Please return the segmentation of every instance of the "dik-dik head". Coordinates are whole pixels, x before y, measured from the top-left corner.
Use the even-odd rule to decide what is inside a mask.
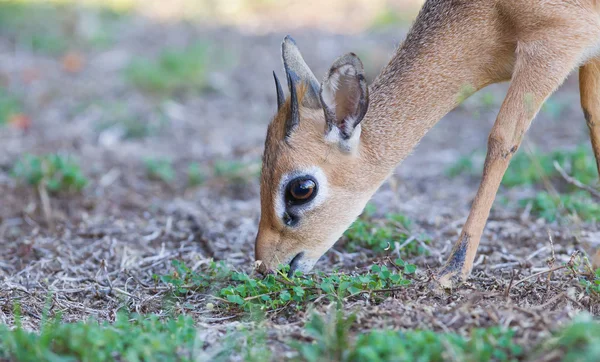
[[[261,216],[255,249],[256,259],[261,261],[261,270],[275,270],[279,264],[290,264],[291,270],[309,271],[320,257],[330,248],[357,217],[376,188],[362,172],[361,121],[368,109],[368,90],[361,61],[352,53],[342,56],[335,61],[321,84],[317,80],[303,59],[293,39],[287,36],[282,43],[282,56],[290,96],[286,98],[274,72],[278,109],[268,128],[263,159],[261,186]]]

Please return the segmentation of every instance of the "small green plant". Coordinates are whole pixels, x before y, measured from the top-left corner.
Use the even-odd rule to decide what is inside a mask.
[[[98,131],[102,131],[113,128],[119,128],[123,138],[128,139],[137,139],[144,138],[152,134],[156,131],[156,127],[152,127],[152,125],[140,119],[128,111],[124,104],[115,104],[107,108],[105,117],[98,123],[97,128]]]
[[[528,153],[521,150],[517,152],[511,161],[502,181],[502,185],[509,187],[540,184],[544,178],[555,179],[561,179],[560,175],[553,164],[556,162],[569,174],[584,184],[589,184],[593,182],[597,179],[597,173],[595,159],[591,151],[590,146],[580,146],[573,150],[560,150],[545,154],[537,152]],[[480,174],[481,165],[475,165],[472,155],[462,157],[446,171],[449,176],[454,177],[463,174]],[[572,186],[568,185],[569,191],[575,190]]]
[[[552,152],[547,154],[518,152],[513,158],[507,171],[503,179],[502,184],[508,187],[523,185],[532,185],[541,182],[543,177],[554,178],[560,177],[558,172],[553,165],[555,161],[568,173],[583,183],[588,184],[597,178],[596,164],[592,154],[590,148],[586,146],[580,146],[574,150],[565,150]]]
[[[597,296],[600,296],[600,268],[597,268],[592,276],[592,280],[589,280],[583,277],[580,281],[582,286],[584,286],[587,293],[590,294]]]
[[[582,313],[574,318],[572,322],[556,331],[551,338],[548,339],[535,349],[538,350],[531,356],[530,360],[535,361],[542,360],[551,353],[555,356],[555,360],[566,361],[596,361],[600,352],[600,323],[587,313]]]
[[[252,278],[244,273],[236,273],[232,274],[233,285],[223,288],[220,293],[221,297],[247,311],[267,311],[289,306],[294,306],[299,309],[306,303],[315,300],[320,296],[324,295],[330,300],[338,300],[362,294],[374,296],[380,292],[389,293],[388,288],[402,287],[410,284],[410,280],[406,279],[405,275],[415,273],[416,267],[411,264],[406,264],[400,258],[396,262],[400,272],[390,271],[387,266],[373,265],[369,273],[361,274],[355,274],[334,273],[330,275],[319,274],[312,276],[303,276],[301,272],[296,272],[293,276],[287,277],[286,274],[289,267],[282,267],[282,272],[269,275],[261,280]]]
[[[341,309],[338,309],[334,318],[324,319],[315,313],[306,326],[307,334],[315,340],[311,343],[295,343],[294,347],[298,350],[302,360],[312,362],[325,360],[332,361],[440,361],[452,360],[463,361],[515,361],[525,356],[524,349],[514,341],[514,334],[513,330],[496,327],[485,329],[474,329],[469,339],[455,333],[438,333],[431,331],[391,331],[377,330],[359,334],[355,341],[351,340],[349,331],[355,320],[354,316],[345,317]]]
[[[410,232],[412,221],[405,216],[400,214],[388,214],[385,219],[375,220],[369,217],[368,213],[364,213],[360,218],[356,220],[348,230],[343,234],[347,240],[350,250],[355,251],[363,249],[367,249],[377,253],[382,253],[393,248],[396,243],[402,244],[411,237]],[[428,251],[416,240],[401,248],[401,252],[405,255],[421,255]],[[420,237],[420,242],[429,243],[429,239],[425,237]]]
[[[0,87],[0,126],[5,124],[9,122],[11,118],[17,115],[22,113],[20,101],[16,97],[12,95],[6,90]]]
[[[132,84],[141,89],[150,92],[169,96],[178,91],[202,90],[206,84],[206,80],[208,53],[208,47],[204,44],[197,44],[184,50],[165,50],[155,59],[136,59],[125,69],[125,76]]]
[[[16,307],[15,319],[16,329],[11,329],[4,325],[0,325],[0,359],[20,361],[95,361],[118,360],[138,361],[145,360],[178,361],[192,361],[194,355],[201,351],[202,342],[197,339],[197,332],[192,318],[183,316],[173,319],[162,321],[155,315],[144,316],[136,315],[129,316],[119,313],[114,324],[100,323],[93,320],[74,323],[62,323],[59,317],[43,321],[39,333],[26,331],[20,325],[20,308]]]
[[[194,162],[188,165],[187,173],[188,179],[188,186],[192,187],[200,185],[204,182],[206,177],[199,164]]]
[[[149,178],[162,181],[168,183],[175,179],[175,172],[170,161],[163,159],[149,159],[144,159],[144,163],[146,170],[146,172]]]
[[[173,272],[168,275],[153,275],[155,282],[161,281],[173,288],[173,292],[179,295],[185,295],[191,291],[202,291],[221,282],[229,280],[232,276],[232,271],[222,262],[218,262],[211,261],[206,268],[200,271],[194,272],[182,262],[178,260],[172,260],[171,264],[173,268]]]
[[[400,11],[391,7],[385,7],[378,12],[371,22],[370,28],[374,29],[378,29],[385,28],[392,26],[397,26],[400,24],[407,24],[411,22],[415,14],[409,11]]]
[[[451,166],[446,170],[446,174],[450,177],[454,178],[462,174],[468,174],[470,175],[475,173],[474,170],[475,169],[473,160],[473,156],[462,156]]]
[[[540,216],[550,222],[553,222],[570,215],[577,215],[578,218],[584,221],[596,221],[600,220],[600,204],[596,203],[588,192],[584,191],[580,191],[569,194],[564,194],[556,195],[543,191],[537,194],[534,198],[520,200],[521,207],[531,203],[531,210],[532,214]]]
[[[83,174],[78,164],[71,157],[58,154],[52,154],[39,156],[27,155],[23,156],[14,166],[12,170],[12,175],[20,181],[36,187],[42,184],[49,192],[74,191],[81,191],[87,184],[87,179]]]
[[[302,359],[309,362],[330,361],[343,361],[347,359],[348,352],[351,347],[350,331],[356,320],[356,315],[352,314],[345,316],[342,308],[338,305],[334,313],[331,313],[324,318],[314,312],[305,326],[306,334],[314,339],[314,343],[301,343],[295,342],[291,345],[298,350]]]
[[[232,307],[251,312],[270,311],[285,307],[293,307],[300,309],[305,304],[323,296],[330,300],[342,300],[349,297],[357,297],[363,294],[375,300],[377,294],[385,295],[390,293],[389,288],[401,288],[410,284],[410,280],[405,277],[415,273],[416,266],[405,262],[401,259],[397,259],[391,271],[386,265],[373,265],[367,274],[346,274],[337,272],[330,275],[319,273],[315,275],[304,275],[299,271],[288,277],[289,266],[281,266],[281,270],[274,274],[270,274],[262,279],[254,278],[245,273],[231,271],[222,264],[211,263],[206,269],[193,272],[181,262],[173,261],[173,273],[163,276],[154,276],[156,282],[162,282],[172,287],[174,292],[179,296],[184,296],[191,291],[206,291],[210,289],[215,291],[220,288],[218,292],[218,298],[228,302],[226,307]]]
[[[564,111],[568,108],[569,104],[572,104],[572,99],[566,101],[561,99],[557,97],[551,97],[542,105],[541,110],[542,113],[547,115],[553,119],[560,119],[560,118]]]
[[[260,163],[256,162],[252,162],[248,163],[234,160],[219,160],[214,163],[213,169],[215,177],[221,178],[225,179],[234,184],[247,184],[250,180],[258,178],[260,174]]]

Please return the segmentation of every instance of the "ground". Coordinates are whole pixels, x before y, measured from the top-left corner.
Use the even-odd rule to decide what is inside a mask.
[[[271,71],[282,74],[279,45],[287,30],[281,25],[259,31],[180,20],[158,20],[144,15],[100,15],[95,11],[76,9],[71,39],[50,48],[49,39],[21,38],[15,29],[0,26],[0,104],[11,104],[0,133],[0,324],[15,326],[14,304],[19,303],[23,328],[37,331],[44,313],[59,314],[66,323],[94,318],[113,322],[118,311],[169,316],[174,313],[190,315],[202,330],[206,350],[214,350],[231,328],[255,325],[239,311],[212,310],[205,305],[216,302],[209,292],[172,298],[170,286],[158,281],[156,276],[173,275],[172,260],[181,260],[194,271],[204,268],[213,260],[224,261],[230,268],[252,274],[254,243],[260,213],[258,172],[267,125],[277,106]],[[468,335],[473,327],[511,327],[522,344],[534,345],[584,310],[596,316],[600,311],[595,296],[586,292],[579,275],[565,264],[584,270],[585,256],[600,245],[600,231],[595,221],[569,217],[566,222],[545,220],[520,202],[540,191],[564,187],[564,182],[553,178],[534,185],[501,188],[482,239],[472,276],[463,287],[440,294],[431,289],[431,273],[443,263],[464,224],[480,178],[476,169],[450,176],[448,170],[473,153],[477,165],[507,85],[494,85],[473,96],[439,122],[372,199],[373,219],[388,213],[401,214],[413,221],[409,236],[427,235],[424,252],[402,256],[418,268],[411,285],[373,302],[372,298],[346,298],[342,308],[347,314],[355,313],[360,322],[352,326],[352,334],[373,329],[430,330]],[[312,27],[294,29],[292,35],[319,79],[337,56],[353,50],[364,60],[371,81],[409,29],[403,22],[350,35]],[[533,123],[520,152],[545,152],[588,147],[588,134],[578,100],[577,76],[575,72],[551,99]],[[43,186],[31,186],[14,174],[14,166],[27,154],[42,155],[56,153],[72,156],[89,182],[82,190],[48,190]],[[261,323],[274,356],[294,357],[290,339],[305,340],[304,327],[312,308],[325,313],[333,307],[324,299],[311,306],[303,305],[296,312],[269,312]],[[346,237],[319,261],[316,270],[326,272],[361,273],[400,254],[394,247],[379,253],[349,247]],[[175,69],[184,69],[179,83],[171,72],[163,80],[148,64],[168,50],[186,54],[174,55]],[[201,67],[201,77],[187,78],[196,67]],[[96,42],[98,26],[104,40]],[[92,23],[91,30],[78,25]]]

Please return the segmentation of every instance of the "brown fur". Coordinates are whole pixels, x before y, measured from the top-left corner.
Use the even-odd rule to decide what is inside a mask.
[[[563,81],[572,70],[581,65],[581,85],[582,105],[587,115],[594,150],[597,158],[600,154],[600,59],[600,22],[600,5],[594,0],[430,0],[424,5],[405,41],[371,86],[369,108],[363,121],[358,153],[344,154],[323,140],[324,117],[321,110],[302,108],[300,126],[288,143],[283,142],[277,127],[288,113],[282,110],[276,115],[267,135],[261,190],[262,214],[256,246],[257,257],[273,268],[275,260],[285,261],[301,250],[318,258],[332,245],[324,245],[322,240],[337,238],[358,214],[355,205],[363,206],[399,162],[407,156],[430,128],[440,119],[468,96],[489,84],[511,80],[508,92],[489,137],[487,154],[481,183],[467,221],[448,261],[439,274],[439,280],[445,287],[463,279],[470,273],[481,235],[502,177],[532,120],[545,100]],[[272,205],[279,176],[298,167],[321,165],[332,185],[330,200],[308,214],[298,230],[286,230],[275,217]]]

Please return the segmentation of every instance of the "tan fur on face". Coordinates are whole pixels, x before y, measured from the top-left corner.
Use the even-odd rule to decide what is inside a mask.
[[[360,158],[361,151],[351,154],[341,151],[335,143],[325,142],[325,118],[322,110],[300,107],[300,122],[298,128],[286,140],[285,135],[285,123],[290,113],[290,100],[288,99],[272,120],[267,132],[261,179],[261,218],[256,243],[256,259],[264,262],[271,268],[286,262],[299,252],[304,252],[307,258],[317,259],[330,247],[357,216],[379,184],[365,188],[364,177],[359,171],[364,163]],[[287,174],[315,167],[320,168],[326,176],[330,197],[321,205],[302,215],[299,224],[295,227],[286,227],[280,217],[275,212],[275,201],[278,196],[280,180]],[[301,104],[307,88],[303,85],[298,87],[299,104]]]

